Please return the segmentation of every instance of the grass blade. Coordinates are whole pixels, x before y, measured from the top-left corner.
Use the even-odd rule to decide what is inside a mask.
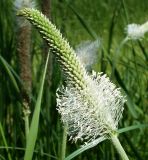
[[[92,29],[89,25],[88,27],[88,25],[82,16],[77,12],[75,8],[68,3],[68,5],[73,12],[76,16],[78,20],[79,20],[82,25],[93,39],[97,39],[98,38],[96,34]]]
[[[43,76],[41,80],[40,88],[37,99],[34,112],[33,114],[33,118],[32,119],[29,133],[27,139],[27,146],[26,148],[24,160],[32,160],[34,150],[35,146],[35,144],[37,137],[39,121],[40,114],[41,102],[42,97],[43,93],[43,89],[45,78],[47,67],[49,57],[49,53],[48,53],[46,62],[45,67],[43,74]]]
[[[13,75],[10,67],[11,67],[4,58],[0,55],[0,60],[7,72],[15,88],[18,93],[20,92],[20,90],[15,79]]]
[[[134,125],[123,128],[119,129],[118,132],[119,133],[127,132],[132,130],[146,128],[144,127],[148,127],[148,124],[137,124],[139,125]]]
[[[87,144],[81,148],[75,151],[67,157],[66,156],[65,160],[70,160],[77,156],[83,152],[95,146],[99,143],[105,140],[106,138],[105,137],[101,137],[97,139],[92,142],[91,142]]]
[[[145,58],[146,62],[148,62],[148,56],[146,51],[144,47],[140,41],[138,41],[139,46]]]
[[[0,123],[0,130],[4,144],[5,145],[8,156],[8,159],[11,160],[12,160],[11,156],[9,152],[7,143],[4,133],[3,128],[1,122]]]
[[[21,148],[21,147],[8,146],[10,147],[0,146],[0,150],[8,150],[9,149],[9,150],[16,150],[16,151],[25,151],[26,149],[25,148]],[[48,153],[44,153],[44,152],[42,152],[42,156],[45,156],[49,158],[56,159],[58,158],[52,155],[48,154]],[[40,154],[40,151],[39,150],[34,150],[34,153],[36,153],[36,154]],[[2,158],[0,157],[0,158]],[[0,160],[1,160],[1,159]]]
[[[121,87],[122,87],[126,94],[127,100],[127,102],[126,103],[129,109],[129,110],[134,118],[137,118],[138,116],[138,114],[135,109],[135,105],[130,95],[129,94],[128,90],[127,90],[126,86],[122,80],[119,73],[117,69],[115,67],[115,75],[118,82]]]
[[[126,86],[124,82],[123,82],[121,77],[116,67],[114,69],[114,73],[117,81],[124,91],[126,95],[127,101],[126,103],[128,107],[130,112],[131,112],[131,115],[135,118],[139,117],[138,116],[138,114],[135,109],[135,104],[132,99]],[[113,64],[109,57],[108,58],[109,62],[112,67],[113,65]]]

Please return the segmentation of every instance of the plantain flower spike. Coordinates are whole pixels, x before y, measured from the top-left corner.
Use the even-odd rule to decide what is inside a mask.
[[[140,39],[144,37],[145,33],[148,32],[148,21],[146,22],[145,23],[141,25],[137,24],[129,24],[126,29],[127,35],[128,38],[134,40]]]
[[[60,32],[56,28],[45,16],[35,9],[30,9],[26,8],[19,11],[18,14],[20,16],[26,17],[39,31],[41,35],[49,45],[50,50],[55,56],[67,78],[67,85],[65,88],[64,86],[57,91],[57,108],[61,116],[62,121],[66,125],[68,129],[68,133],[70,137],[73,141],[81,140],[85,142],[89,142],[94,140],[99,137],[111,138],[116,132],[118,128],[118,123],[122,116],[124,101],[125,103],[125,97],[121,93],[120,89],[115,86],[109,79],[105,74],[100,73],[96,73],[93,71],[92,75],[89,75],[73,49],[71,48],[69,44],[62,36]]]

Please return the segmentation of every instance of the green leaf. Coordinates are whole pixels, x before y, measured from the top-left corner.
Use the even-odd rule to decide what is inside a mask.
[[[123,128],[118,130],[118,133],[128,132],[129,131],[137,129],[141,129],[147,127],[148,127],[148,124],[137,124],[139,125],[134,125]]]
[[[18,93],[20,92],[19,88],[16,81],[14,75],[13,77],[12,71],[14,73],[13,69],[12,68],[2,56],[0,54],[0,60],[7,72],[15,88]]]
[[[8,145],[4,134],[3,128],[1,122],[0,123],[0,132],[2,136],[3,142],[6,148],[6,150],[8,155],[8,159],[11,160],[12,160],[11,156],[8,149]]]
[[[97,39],[98,38],[97,35],[92,29],[86,22],[82,16],[77,12],[79,11],[75,11],[77,10],[72,6],[71,7],[70,3],[67,2],[69,7],[73,12],[76,16],[77,18],[85,29],[93,39]]]
[[[41,81],[40,88],[37,99],[34,112],[33,114],[33,118],[32,118],[30,130],[27,138],[27,146],[26,148],[24,160],[32,160],[34,150],[35,146],[35,144],[37,137],[38,130],[39,124],[40,110],[41,106],[41,102],[43,93],[43,89],[45,78],[47,67],[49,56],[49,52],[47,58],[46,62],[45,67]]]
[[[105,140],[107,138],[103,137],[101,137],[85,145],[81,148],[75,151],[67,157],[63,160],[70,160],[77,156],[83,152],[95,146],[99,143]]]

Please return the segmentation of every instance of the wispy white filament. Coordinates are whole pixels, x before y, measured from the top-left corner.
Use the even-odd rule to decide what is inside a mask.
[[[87,87],[84,89],[80,91],[73,87],[69,84],[66,88],[62,87],[62,89],[58,91],[57,98],[58,111],[59,111],[62,117],[62,121],[67,125],[68,129],[68,133],[73,140],[76,141],[79,139],[86,142],[91,141],[97,138],[98,137],[103,136],[110,137],[111,133],[117,130],[118,124],[118,123],[122,115],[123,107],[123,105],[125,101],[125,99],[121,94],[120,89],[116,88],[114,84],[110,82],[109,78],[106,77],[106,75],[98,74],[97,75],[94,71],[91,77],[90,75],[90,78],[87,74],[85,78],[87,83]]]
[[[89,70],[94,63],[96,62],[97,58],[97,52],[100,45],[100,41],[98,40],[92,42],[90,41],[86,41],[79,44],[76,48],[76,53],[78,56],[80,60],[83,64],[85,67],[85,68]]]
[[[148,32],[148,20],[147,22],[141,25],[137,24],[129,24],[126,29],[127,35],[129,39],[133,39],[134,40],[143,38],[145,33]]]

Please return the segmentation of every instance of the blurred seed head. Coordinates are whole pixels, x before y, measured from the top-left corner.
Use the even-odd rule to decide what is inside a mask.
[[[143,38],[145,33],[148,32],[148,20],[147,22],[141,25],[137,24],[131,24],[127,25],[126,29],[127,35],[129,39],[135,40]]]
[[[90,70],[92,65],[95,63],[96,63],[98,50],[100,46],[100,42],[97,38],[97,40],[92,42],[93,41],[85,41],[79,44],[76,48],[76,53],[80,60],[87,70]]]

